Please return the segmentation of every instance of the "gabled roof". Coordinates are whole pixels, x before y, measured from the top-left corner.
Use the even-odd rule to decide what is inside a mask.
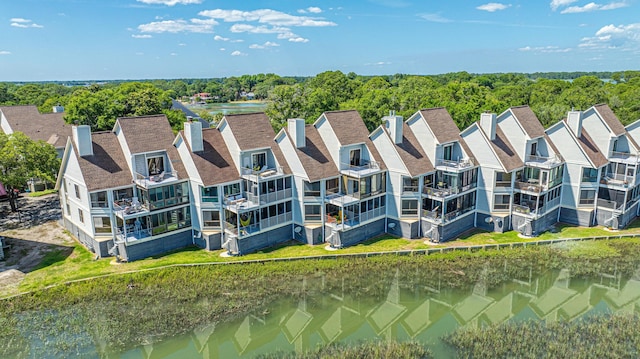
[[[237,114],[225,115],[222,122],[226,122],[230,129],[241,151],[245,151],[264,148],[271,148],[272,152],[280,166],[282,166],[285,173],[290,173],[286,160],[274,139],[275,133],[269,119],[265,113],[259,112],[260,113]]]
[[[543,137],[545,133],[544,128],[534,113],[529,106],[525,105],[523,106],[511,107],[510,109],[514,115],[516,119],[520,124],[529,138],[534,139],[539,137]]]
[[[235,165],[221,133],[215,128],[202,129],[203,144],[204,150],[199,152],[193,153],[187,141],[183,141],[187,147],[202,181],[204,186],[206,187],[233,181],[239,179],[238,170]],[[182,130],[179,135],[184,139],[184,133]]]
[[[424,109],[420,110],[421,115],[426,121],[437,140],[440,144],[459,140],[459,135],[460,131],[452,118],[446,109],[442,107],[438,108]]]
[[[85,181],[88,191],[94,191],[126,186],[132,184],[132,177],[130,172],[119,142],[115,134],[110,132],[96,132],[92,133],[93,155],[80,157],[78,153],[77,149],[71,140],[70,141],[72,147],[78,160],[82,175]]]
[[[339,170],[332,160],[329,152],[317,129],[312,125],[305,125],[305,147],[301,148],[296,148],[296,152],[310,182],[318,181],[319,179],[334,177],[339,175]],[[295,144],[291,139],[288,129],[284,128],[288,139],[295,148]]]
[[[178,172],[179,178],[186,178],[187,174],[177,151],[173,144],[175,136],[166,115],[153,115],[151,116],[127,117],[118,118],[114,129],[119,126],[122,131],[126,143],[132,155],[134,154],[158,151],[166,151],[174,170]]]
[[[343,111],[332,111],[324,112],[324,115],[331,127],[341,145],[348,145],[366,142],[369,136],[369,132],[362,118],[356,110],[347,110]]]
[[[595,143],[584,128],[582,128],[581,135],[577,140],[586,155],[596,168],[602,167],[608,163],[608,159],[598,148]]]
[[[513,170],[524,166],[523,162],[517,154],[510,142],[508,141],[505,133],[501,130],[500,126],[496,126],[496,135],[493,141],[489,141],[503,166],[506,171],[509,172],[513,171]]]
[[[201,122],[203,128],[208,128],[212,125],[209,122],[203,119],[197,114],[185,106],[179,101],[172,99],[172,104],[171,109],[174,110],[178,110],[184,113],[185,115]]]
[[[429,159],[410,127],[405,121],[403,124],[403,136],[401,144],[394,144],[397,152],[405,165],[411,177],[413,177],[433,171],[434,169],[433,163]],[[393,141],[390,137],[388,129],[382,126],[382,129],[389,135],[389,139],[393,144]]]
[[[592,107],[601,115],[601,116],[607,125],[611,130],[615,136],[619,136],[625,133],[626,129],[607,104],[599,104]]]
[[[71,126],[65,123],[63,118],[64,114],[62,113],[41,114],[35,105],[23,105],[21,106],[0,106],[0,110],[4,115],[13,132],[22,132],[31,139],[37,141],[41,140],[50,144],[57,148],[65,147],[67,137],[71,136]]]

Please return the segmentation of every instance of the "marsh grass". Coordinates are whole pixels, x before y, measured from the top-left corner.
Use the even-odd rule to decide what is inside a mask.
[[[390,359],[401,358],[424,359],[432,358],[433,356],[430,351],[421,344],[414,342],[390,342],[374,341],[372,342],[362,342],[354,345],[338,344],[332,344],[327,346],[323,346],[303,353],[289,353],[279,352],[257,356],[256,359],[354,359],[373,358]]]

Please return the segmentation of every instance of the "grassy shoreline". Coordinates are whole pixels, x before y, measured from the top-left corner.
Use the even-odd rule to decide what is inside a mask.
[[[610,241],[595,241],[493,251],[439,253],[427,256],[382,256],[360,258],[253,263],[238,265],[174,267],[152,271],[130,273],[59,286],[0,301],[0,357],[22,352],[32,343],[48,340],[48,346],[43,346],[42,351],[80,352],[101,342],[102,347],[125,348],[155,341],[170,336],[184,333],[207,324],[224,322],[261,310],[270,303],[283,297],[294,298],[313,292],[320,296],[347,287],[353,297],[385,298],[394,275],[398,275],[400,280],[411,285],[429,285],[436,280],[449,288],[462,288],[482,280],[492,287],[514,278],[526,278],[532,269],[536,273],[546,270],[567,268],[573,276],[587,276],[615,270],[628,276],[635,272],[640,261],[640,237]],[[52,332],[61,328],[72,334],[70,339],[51,340]],[[303,294],[299,284],[303,278],[311,283],[322,281],[323,286],[308,285]],[[369,283],[362,278],[376,278],[377,282]],[[440,273],[436,279],[432,273]],[[25,337],[25,330],[31,334]]]

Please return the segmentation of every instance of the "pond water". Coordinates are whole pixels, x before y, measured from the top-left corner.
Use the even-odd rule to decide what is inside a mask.
[[[602,273],[597,279],[572,278],[568,270],[550,271],[535,277],[533,269],[528,277],[508,280],[496,288],[488,288],[483,281],[463,290],[452,290],[440,287],[437,277],[428,284],[404,283],[395,276],[388,280],[371,282],[372,293],[383,293],[371,296],[350,294],[347,289],[324,291],[325,278],[308,278],[300,281],[300,290],[309,294],[295,300],[282,300],[273,304],[262,312],[244,316],[236,321],[199,328],[187,334],[169,339],[157,344],[141,346],[118,353],[110,353],[110,357],[131,358],[250,358],[263,353],[302,351],[335,342],[351,343],[374,339],[405,341],[412,340],[427,344],[438,358],[452,357],[453,353],[440,338],[460,327],[474,327],[513,321],[540,320],[544,321],[571,320],[587,315],[628,311],[640,311],[640,278],[622,278],[615,273]]]
[[[266,108],[267,105],[266,102],[231,102],[229,103],[212,103],[204,105],[190,105],[189,108],[196,111],[203,109],[206,109],[209,113],[214,114],[222,113],[223,115],[232,114],[237,114],[257,112],[263,112]]]

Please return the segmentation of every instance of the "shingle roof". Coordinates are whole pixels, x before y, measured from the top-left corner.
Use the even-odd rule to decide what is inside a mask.
[[[186,178],[187,174],[177,151],[173,144],[175,136],[166,115],[154,115],[147,116],[118,118],[116,126],[120,126],[127,145],[132,154],[160,151],[166,151],[173,168],[178,174],[179,178]]]
[[[595,143],[587,132],[583,127],[581,131],[581,136],[577,138],[579,144],[589,159],[594,164],[596,168],[602,167],[608,163],[608,159],[600,151]],[[564,120],[566,121],[566,117]]]
[[[403,126],[403,136],[401,144],[395,144],[397,151],[410,174],[413,177],[433,171],[434,167],[410,127],[404,121]],[[389,132],[385,127],[385,131]]]
[[[220,132],[214,128],[202,129],[204,151],[192,153],[188,143],[184,141],[188,148],[191,156],[203,182],[206,187],[233,181],[239,179],[238,171],[236,167]],[[179,134],[184,137],[183,131]]]
[[[189,116],[201,122],[203,128],[208,128],[212,125],[209,122],[203,119],[197,114],[188,108],[179,101],[172,99],[172,105],[171,109],[174,110],[178,110],[184,113],[186,115],[184,116]]]
[[[285,173],[290,173],[287,163],[281,151],[274,139],[276,135],[266,114],[261,113],[256,113],[225,115],[225,119],[232,132],[235,139],[241,151],[263,148],[271,148],[278,164],[282,166]]]
[[[440,144],[458,140],[460,131],[451,116],[445,108],[439,107],[441,108],[433,108],[420,110],[421,115],[426,121],[431,130]]]
[[[601,104],[593,106],[602,117],[615,136],[619,136],[625,133],[626,129],[607,104]]]
[[[93,191],[125,186],[132,184],[132,177],[130,172],[119,142],[116,136],[113,132],[92,132],[93,151],[93,155],[80,157],[72,140],[72,145],[78,159],[79,165],[87,187],[88,191]]]
[[[297,154],[306,173],[309,181],[313,182],[325,178],[334,177],[339,175],[339,170],[332,160],[329,152],[317,129],[312,125],[305,125],[305,147],[296,149]],[[287,135],[293,146],[294,144],[287,129],[285,128]]]
[[[369,132],[362,118],[356,110],[347,110],[343,111],[332,111],[324,112],[324,115],[330,124],[341,145],[348,145],[366,142],[369,136]]]
[[[540,122],[529,106],[523,105],[525,106],[512,107],[511,110],[515,116],[517,121],[521,124],[527,135],[532,139],[540,137],[543,137],[545,133],[544,128]]]
[[[62,113],[41,114],[35,105],[26,105],[22,106],[2,106],[0,108],[11,128],[15,132],[22,132],[34,141],[42,140],[58,148],[64,147],[67,141],[67,137],[71,136],[71,126],[65,123],[63,118],[64,114]]]
[[[499,126],[496,126],[496,133],[495,140],[491,141],[490,142],[499,159],[503,165],[506,171],[509,172],[520,167],[525,166],[523,162],[517,154],[507,139],[507,137],[504,133]]]

